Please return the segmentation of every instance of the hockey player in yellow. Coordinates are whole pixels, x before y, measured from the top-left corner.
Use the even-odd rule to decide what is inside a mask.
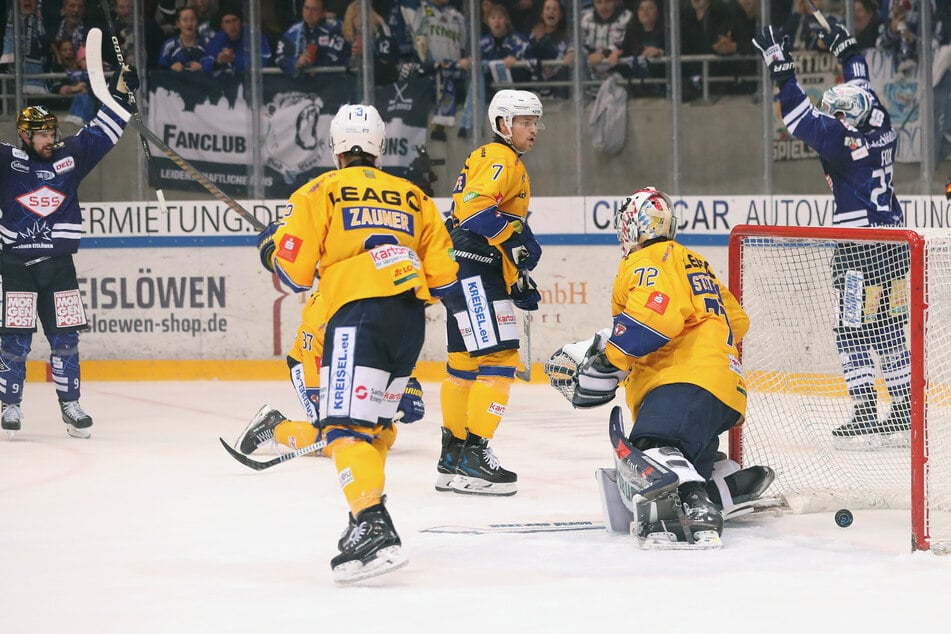
[[[487,110],[495,140],[474,150],[468,157],[452,191],[453,204],[448,222],[459,267],[459,278],[467,304],[466,311],[447,314],[448,374],[440,389],[443,421],[441,453],[437,465],[436,490],[485,495],[514,495],[517,490],[517,474],[502,467],[487,442],[493,437],[505,411],[518,362],[519,335],[515,307],[528,311],[537,310],[540,294],[528,274],[538,263],[542,251],[529,226],[530,181],[521,156],[534,147],[537,133],[541,128],[542,105],[536,95],[522,90],[501,90],[494,96]]]
[[[319,176],[292,194],[283,220],[271,224],[258,238],[262,263],[298,293],[309,290],[318,274],[320,278],[320,301],[325,302],[327,318],[320,374],[320,425],[331,450],[339,480],[354,520],[338,544],[341,553],[331,560],[335,580],[344,583],[395,570],[406,563],[399,536],[383,503],[385,459],[372,443],[382,431],[381,421],[392,420],[424,342],[426,305],[442,299],[448,310],[463,310],[450,237],[432,200],[413,184],[378,169],[385,144],[385,126],[374,106],[344,105],[330,124],[330,144],[337,169]]]
[[[624,384],[627,404],[635,421],[628,439],[634,447],[677,473],[679,501],[684,506],[688,527],[692,534],[716,531],[715,540],[719,539],[723,524],[719,500],[711,501],[707,481],[712,479],[720,434],[741,423],[746,412],[746,392],[737,345],[750,326],[747,315],[727,287],[721,284],[706,259],[675,241],[677,222],[669,196],[653,188],[644,188],[625,199],[616,212],[615,223],[624,256],[620,263],[612,294],[612,328],[597,335],[579,363],[572,403],[579,408],[596,407],[613,400],[617,386]],[[658,532],[669,534],[673,507],[654,501],[644,508],[640,524],[645,539]],[[758,467],[743,476],[754,481],[741,483],[747,497],[758,497],[774,478],[771,469]],[[692,542],[691,536],[680,534],[681,541]]]

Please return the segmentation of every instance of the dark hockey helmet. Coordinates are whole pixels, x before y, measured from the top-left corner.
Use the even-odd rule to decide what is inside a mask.
[[[49,110],[43,106],[35,105],[24,107],[18,114],[17,119],[17,130],[20,132],[27,132],[31,138],[34,132],[42,130],[58,130],[58,121],[56,116]]]

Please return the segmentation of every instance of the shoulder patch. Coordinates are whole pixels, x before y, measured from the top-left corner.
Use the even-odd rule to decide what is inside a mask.
[[[883,111],[877,108],[874,108],[871,113],[869,119],[869,124],[872,126],[877,128],[882,126],[884,122],[884,115]]]

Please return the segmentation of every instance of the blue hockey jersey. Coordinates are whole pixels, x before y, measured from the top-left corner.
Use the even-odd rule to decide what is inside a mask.
[[[39,160],[32,158],[24,150],[5,143],[0,146],[0,249],[15,252],[27,259],[75,253],[78,249],[82,232],[82,216],[78,196],[79,183],[117,143],[126,123],[104,105],[94,119],[77,133],[56,145],[51,160]]]
[[[868,83],[868,68],[863,56],[856,54],[846,60],[842,67],[845,81],[856,81],[872,95],[872,109],[866,129],[861,131],[816,108],[795,79],[788,80],[779,91],[779,99],[784,123],[791,134],[801,140],[818,153],[835,201],[833,225],[856,227],[881,226],[902,226],[904,222],[903,212],[893,188],[894,162],[897,136],[891,124],[889,115]]]

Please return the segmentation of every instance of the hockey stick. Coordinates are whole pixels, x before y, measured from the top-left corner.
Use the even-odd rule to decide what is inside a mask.
[[[223,438],[219,437],[221,444],[234,459],[248,467],[257,471],[266,469],[282,463],[302,455],[305,455],[323,449],[327,444],[325,440],[322,440],[266,461],[257,461],[250,458],[241,453],[229,445]]]
[[[809,6],[813,15],[822,28],[827,32],[831,33],[832,31],[831,27],[829,23],[821,11],[818,9],[813,0],[807,0]]]
[[[478,526],[466,526],[448,525],[436,526],[420,529],[420,533],[463,534],[477,535],[488,534],[496,534],[569,532],[595,530],[605,530],[605,523],[589,520],[568,520],[566,521],[547,521],[516,523],[495,523]]]
[[[531,382],[532,365],[531,342],[531,315],[527,312],[523,312],[522,319],[522,336],[524,340],[524,348],[525,352],[524,359],[524,369],[521,368],[516,370],[515,376],[522,381]]]
[[[162,212],[167,214],[168,210],[163,190],[158,185],[158,180],[156,176],[150,148],[146,139],[140,136],[146,163],[149,184],[154,187],[157,199]],[[124,57],[110,18],[110,8],[107,0],[100,0],[101,7],[107,22],[117,63],[120,68],[124,65]],[[132,115],[141,124],[142,118],[137,106],[134,94],[130,91],[129,96],[129,104],[132,109]],[[87,42],[87,52],[89,47]]]
[[[87,38],[87,69],[94,94],[101,102],[131,125],[146,139],[158,148],[170,159],[218,200],[247,221],[256,231],[261,231],[267,227],[246,209],[220,189],[198,170],[154,133],[139,119],[134,118],[124,107],[120,105],[110,93],[106,82],[102,64],[101,47],[102,32],[97,27],[89,30]]]

